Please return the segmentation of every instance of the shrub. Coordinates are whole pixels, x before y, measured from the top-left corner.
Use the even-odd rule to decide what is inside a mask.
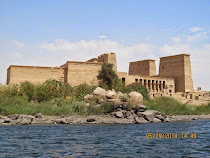
[[[64,87],[64,98],[66,98],[67,100],[67,98],[72,96],[73,91],[73,87],[71,85],[67,84],[65,84]]]
[[[118,78],[115,78],[112,83],[112,88],[116,90],[118,92],[122,92],[125,88],[125,84],[122,82],[123,81]]]
[[[34,95],[34,85],[31,83],[27,81],[26,82],[22,82],[20,85],[19,90],[19,95],[22,96],[27,96],[29,101],[31,101],[33,99]]]
[[[64,89],[64,84],[58,81],[54,80],[48,80],[46,81],[42,84],[41,85],[37,85],[36,94],[37,96],[36,97],[39,102],[44,101],[48,101],[54,99],[52,98],[64,97],[65,87]]]
[[[194,115],[203,114],[209,114],[210,112],[210,106],[206,105],[198,106],[192,106],[185,104],[183,104],[173,98],[167,97],[158,97],[160,98],[151,99],[153,100],[144,101],[144,103],[147,107],[147,108],[152,110],[156,110],[169,115],[169,114],[180,115],[189,115],[196,114]]]
[[[82,84],[80,84],[80,85],[73,88],[73,95],[75,98],[76,99],[80,101],[83,100],[84,96],[87,96],[85,95],[89,94],[93,92],[93,90],[97,87],[93,85],[89,85],[86,83]]]
[[[99,106],[90,106],[88,109],[88,110],[87,114],[92,115],[97,115],[106,114],[110,113],[114,111],[114,104],[112,103],[104,103]]]
[[[84,102],[80,102],[82,101],[75,103],[74,102],[71,106],[74,110],[73,109],[74,113],[78,114],[82,114],[81,115],[86,113],[86,108]]]
[[[114,104],[112,103],[105,103],[101,105],[103,110],[102,112],[105,114],[106,114],[110,113],[114,111]]]
[[[9,84],[11,85],[1,86],[0,89],[0,97],[9,97],[18,96],[18,88],[19,90],[18,84]]]

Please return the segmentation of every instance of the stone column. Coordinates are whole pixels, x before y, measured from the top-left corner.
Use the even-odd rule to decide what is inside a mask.
[[[161,88],[159,89],[163,90],[163,84],[161,82],[160,86]]]
[[[156,89],[158,93],[159,91],[159,85],[160,84],[156,83]]]
[[[156,82],[152,83],[154,84],[154,92],[156,92]]]
[[[148,80],[146,80],[147,88],[148,89],[149,89],[149,85]]]
[[[145,81],[143,81],[145,88],[149,88],[147,86],[147,79],[145,83]]]
[[[150,91],[153,91],[152,86],[151,80],[150,82]]]

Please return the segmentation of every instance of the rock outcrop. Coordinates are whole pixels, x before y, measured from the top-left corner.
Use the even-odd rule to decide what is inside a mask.
[[[116,92],[114,89],[110,90],[106,90],[100,87],[97,87],[93,92],[92,94],[87,94],[84,98],[85,105],[88,107],[93,106],[95,106],[90,104],[91,102],[91,101],[95,100],[97,105],[98,103],[99,105],[109,103],[113,103],[115,109],[120,108],[121,108],[124,110],[130,110],[135,107],[138,107],[139,111],[144,111],[146,108],[147,107],[143,105],[143,95],[137,92],[130,92],[129,95],[121,93],[122,92]]]
[[[130,92],[129,95],[130,98],[129,99],[130,101],[136,104],[143,104],[143,98],[142,94],[141,94],[137,92]]]
[[[92,92],[94,93],[91,94],[87,94],[84,98],[85,104],[87,105],[88,103],[88,107],[93,106],[100,106],[101,104],[112,103],[114,106],[114,112],[110,115],[113,117],[122,119],[124,118],[133,120],[134,122],[138,124],[142,123],[157,122],[166,122],[166,115],[160,113],[160,112],[153,110],[147,110],[146,106],[143,103],[143,98],[142,94],[139,93],[134,91],[129,93],[128,95],[120,92],[116,92],[115,90],[106,90],[102,88],[98,87]],[[94,100],[94,97],[96,101],[96,105],[90,105],[91,100]],[[98,98],[98,99],[95,98],[99,97]]]

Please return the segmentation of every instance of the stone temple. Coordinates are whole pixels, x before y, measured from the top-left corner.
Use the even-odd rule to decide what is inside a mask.
[[[17,84],[26,81],[36,84],[45,82],[48,79],[55,79],[70,85],[75,86],[86,82],[88,84],[98,84],[99,82],[97,78],[98,73],[103,63],[110,63],[114,64],[114,69],[117,73],[118,76],[126,85],[131,84],[141,84],[147,88],[148,88],[151,97],[163,96],[167,96],[176,98],[185,103],[194,104],[201,104],[209,102],[209,94],[200,90],[196,91],[193,88],[192,73],[191,69],[190,54],[182,54],[164,57],[160,58],[159,70],[159,74],[156,74],[156,69],[155,60],[150,60],[152,59],[130,62],[129,67],[129,72],[118,72],[117,70],[116,53],[110,53],[108,54],[103,54],[97,57],[98,58],[93,58],[85,62],[72,61],[68,61],[64,64],[59,67],[51,67],[31,66],[11,65],[7,70],[7,84]]]

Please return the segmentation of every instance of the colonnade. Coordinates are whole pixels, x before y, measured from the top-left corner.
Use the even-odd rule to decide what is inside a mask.
[[[156,92],[160,92],[162,90],[167,88],[166,82],[162,80],[157,80],[151,79],[153,80],[149,79],[135,79],[135,83],[139,83],[141,84],[147,88],[151,91]]]

